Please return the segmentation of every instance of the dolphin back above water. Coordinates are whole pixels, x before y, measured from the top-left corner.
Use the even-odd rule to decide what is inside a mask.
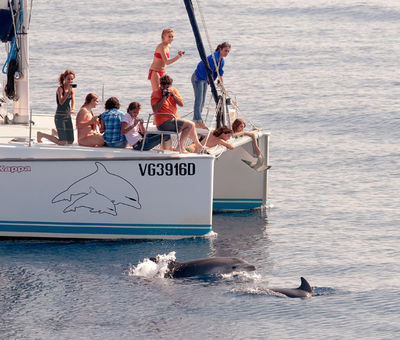
[[[291,298],[303,298],[310,297],[314,296],[314,292],[312,288],[308,282],[305,278],[301,277],[301,285],[297,288],[269,288],[268,290],[279,293]]]
[[[252,265],[241,259],[233,257],[217,257],[213,258],[209,258],[194,260],[186,262],[181,262],[171,261],[168,265],[168,270],[164,277],[173,278],[181,278],[198,276],[211,275],[228,274],[233,272],[250,271],[255,271],[256,269],[254,265]],[[151,260],[156,263],[158,262],[157,258],[152,257]]]

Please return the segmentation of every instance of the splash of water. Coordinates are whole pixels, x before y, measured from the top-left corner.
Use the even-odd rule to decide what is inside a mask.
[[[156,263],[148,258],[146,258],[141,262],[138,263],[137,266],[131,266],[128,275],[131,276],[137,276],[149,278],[164,278],[168,270],[168,264],[172,261],[176,261],[175,251],[169,252],[171,253],[160,255],[159,253],[156,257]]]

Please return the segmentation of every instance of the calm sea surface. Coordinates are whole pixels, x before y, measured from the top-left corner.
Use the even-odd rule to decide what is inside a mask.
[[[202,5],[212,48],[226,39],[233,45],[226,62],[224,83],[237,97],[241,111],[256,125],[272,132],[269,206],[266,210],[214,215],[216,238],[173,241],[134,242],[0,240],[0,339],[290,339],[294,338],[331,339],[393,339],[400,335],[400,170],[400,73],[400,3],[396,0],[337,1],[319,0],[298,1],[288,0],[233,0],[203,1]],[[57,76],[68,67],[76,72],[78,108],[88,92],[105,93],[105,97],[119,96],[123,109],[133,100],[142,102],[144,114],[150,111],[150,85],[147,74],[162,28],[173,27],[176,35],[170,51],[173,57],[179,48],[186,51],[184,58],[166,68],[186,101],[181,114],[191,118],[193,99],[190,77],[199,59],[183,1],[118,1],[92,0],[88,1],[34,1],[30,31],[31,95],[33,112],[54,113]],[[238,256],[257,266],[257,277],[236,277],[217,280],[175,280],[134,276],[131,271],[145,258],[174,251],[178,261],[215,256]],[[268,295],[264,289],[271,286],[294,287],[299,285],[301,276],[306,277],[318,295],[310,299],[290,299]]]

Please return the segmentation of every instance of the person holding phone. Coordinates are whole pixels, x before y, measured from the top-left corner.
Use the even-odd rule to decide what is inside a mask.
[[[71,70],[68,69],[59,75],[59,86],[56,92],[56,97],[57,107],[55,115],[55,123],[57,131],[57,136],[46,134],[41,132],[37,132],[37,139],[38,143],[42,143],[42,138],[46,138],[54,143],[59,145],[72,144],[74,140],[73,123],[72,125],[71,113],[74,113],[75,105],[75,92],[73,84],[75,77],[75,73]]]

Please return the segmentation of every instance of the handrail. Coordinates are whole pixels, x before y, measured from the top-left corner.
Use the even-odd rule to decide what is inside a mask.
[[[172,120],[173,118],[175,122],[175,126],[176,130],[174,131],[167,131],[159,130],[156,132],[154,133],[163,135],[165,133],[176,133],[179,151],[180,152],[181,148],[179,134],[178,125],[177,121],[176,116],[170,113],[150,113],[148,117],[147,124],[146,122],[145,135],[144,133],[141,149],[141,151],[143,151],[146,138],[151,117],[157,114],[158,115],[162,115],[171,116]],[[162,137],[162,141],[163,143],[163,139]]]

